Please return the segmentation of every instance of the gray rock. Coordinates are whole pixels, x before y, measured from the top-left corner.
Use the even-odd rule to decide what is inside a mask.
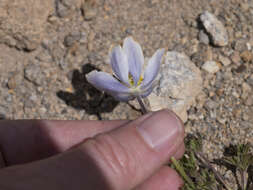
[[[150,96],[148,96],[147,101],[148,104],[153,111],[161,109],[166,108],[170,109],[177,113],[181,119],[185,122],[187,121],[187,111],[190,107],[195,101],[195,97],[201,92],[202,86],[202,80],[200,71],[190,59],[186,55],[173,51],[168,51],[165,57],[165,63],[161,65],[160,72],[157,78],[157,85],[154,89]]]
[[[209,38],[207,34],[206,34],[202,29],[199,33],[198,37],[200,42],[204,44],[208,45],[210,41],[209,42]]]
[[[58,0],[57,2],[56,0],[56,12],[58,17],[64,18],[69,16],[73,14],[73,10],[69,7],[68,7],[61,3],[62,2]]]
[[[26,79],[36,85],[42,85],[45,81],[43,73],[41,70],[41,67],[37,64],[31,63],[27,65],[24,70],[24,75],[25,79]]]
[[[80,41],[82,37],[82,33],[78,31],[75,31],[65,37],[64,41],[64,45],[67,47],[68,47],[72,46],[75,42],[79,42]]]
[[[38,1],[30,0],[11,0],[13,1],[6,0],[2,0],[0,4],[0,43],[4,43],[10,46],[14,46],[19,49],[33,50],[37,48],[41,41],[43,37],[44,33],[45,24],[50,13],[52,13],[54,9],[54,0],[36,0]]]
[[[56,0],[55,3],[56,7],[56,11],[57,15],[58,16],[62,18],[70,17],[73,16],[76,11],[76,10],[80,10],[82,4],[84,0]]]
[[[228,34],[226,29],[222,23],[222,22],[217,19],[214,15],[207,11],[205,11],[205,12],[201,14],[200,19],[202,22],[207,32],[210,34],[211,38],[212,41],[214,45],[221,46],[226,46],[228,43]]]

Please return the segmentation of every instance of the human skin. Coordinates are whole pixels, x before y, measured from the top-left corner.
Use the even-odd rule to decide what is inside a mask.
[[[59,121],[37,120],[22,120],[10,121],[6,120],[0,121],[0,146],[2,154],[2,159],[0,158],[0,189],[21,190],[45,190],[68,190],[72,189],[79,190],[129,190],[133,189],[140,190],[177,190],[182,184],[182,180],[175,171],[167,166],[171,157],[180,158],[184,152],[184,145],[183,141],[184,135],[183,124],[172,111],[162,110],[157,112],[151,112],[140,117],[133,121],[122,120],[114,121]]]

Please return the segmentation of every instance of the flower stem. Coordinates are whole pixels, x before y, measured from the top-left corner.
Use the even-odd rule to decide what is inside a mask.
[[[141,110],[142,114],[146,114],[148,112],[140,96],[137,96],[137,100],[141,108]]]

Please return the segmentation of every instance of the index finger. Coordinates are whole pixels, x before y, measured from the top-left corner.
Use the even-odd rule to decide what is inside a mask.
[[[2,120],[0,123],[0,147],[5,161],[7,165],[21,164],[46,158],[54,155],[64,151],[81,142],[86,139],[97,135],[98,134],[109,131],[113,129],[121,126],[128,122],[127,120],[103,121],[75,121],[31,120],[17,120],[13,121],[7,120]]]

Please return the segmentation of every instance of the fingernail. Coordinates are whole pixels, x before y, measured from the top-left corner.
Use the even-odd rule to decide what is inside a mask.
[[[183,133],[183,127],[182,123],[174,113],[167,110],[163,110],[161,111],[155,112],[141,123],[139,125],[137,128],[139,132],[149,146],[159,151],[161,151],[166,148],[167,149],[173,146],[174,145],[181,144],[181,143],[183,139],[182,135]]]

